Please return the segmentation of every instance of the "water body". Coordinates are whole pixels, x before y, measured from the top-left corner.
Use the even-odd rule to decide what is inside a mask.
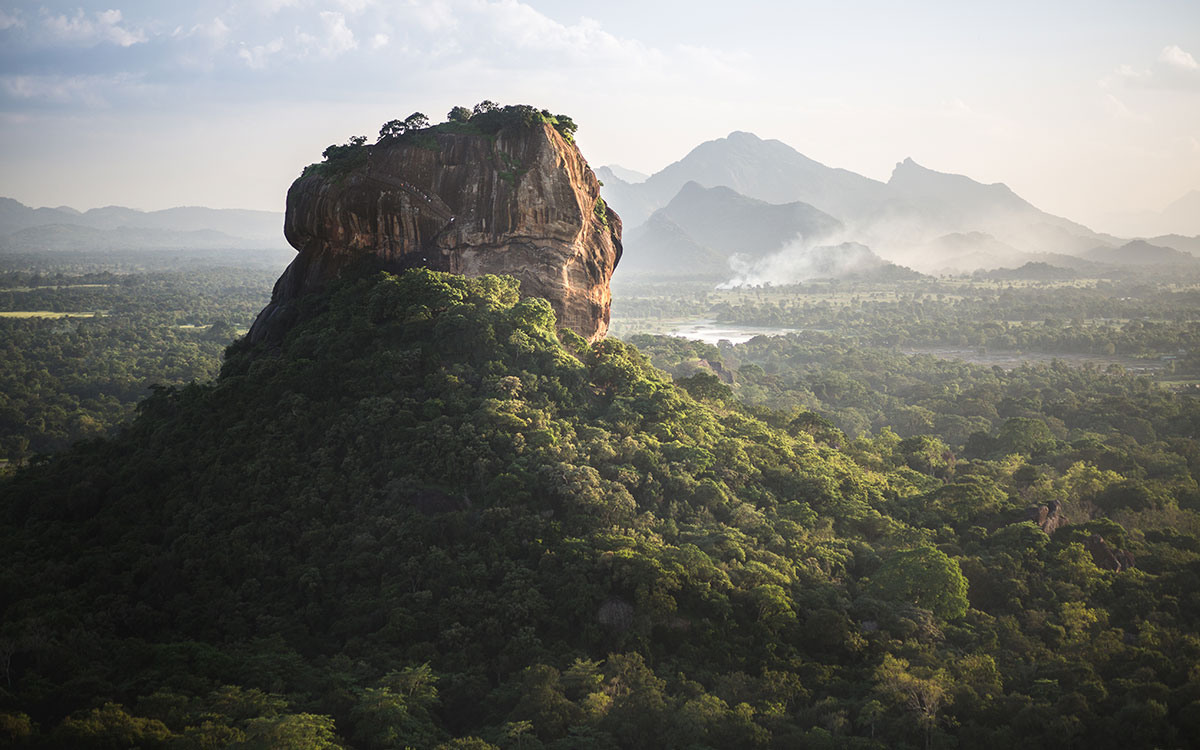
[[[686,322],[678,325],[667,332],[671,336],[700,341],[714,345],[724,339],[733,344],[744,343],[757,336],[779,336],[797,332],[801,329],[756,326],[718,325],[714,319],[701,319]]]
[[[996,366],[1009,370],[1028,364],[1049,364],[1057,359],[1071,366],[1080,367],[1090,364],[1102,368],[1112,364],[1119,364],[1130,372],[1152,375],[1161,373],[1164,364],[1160,361],[1114,356],[1105,356],[1065,353],[1056,354],[1018,351],[981,351],[976,348],[939,347],[934,346],[910,346],[899,349],[901,353],[909,355],[931,355],[940,359],[957,360],[985,366]],[[757,336],[780,336],[799,332],[803,329],[762,326],[744,326],[719,324],[713,319],[697,319],[675,323],[666,333],[671,336],[700,341],[715,345],[723,339],[733,344],[742,344]]]

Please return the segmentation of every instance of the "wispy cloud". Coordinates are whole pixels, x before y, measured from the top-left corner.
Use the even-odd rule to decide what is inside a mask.
[[[1133,122],[1147,122],[1151,119],[1146,115],[1134,111],[1121,99],[1112,93],[1106,93],[1104,101],[1105,107],[1111,116],[1119,120],[1125,120]]]
[[[252,5],[256,7],[258,11],[267,15],[272,15],[285,8],[297,6],[301,3],[301,0],[253,0]]]
[[[1128,87],[1182,91],[1200,91],[1200,65],[1192,54],[1177,45],[1166,45],[1152,63],[1140,67],[1128,64],[1120,66],[1115,72],[1114,78]]]
[[[172,36],[178,38],[199,38],[209,40],[218,46],[224,46],[231,33],[231,29],[221,17],[217,16],[207,23],[196,24],[185,30],[183,27],[177,27]]]
[[[89,16],[80,8],[72,15],[55,15],[47,14],[43,19],[43,28],[54,38],[66,42],[90,46],[107,42],[123,47],[128,47],[148,41],[148,36],[142,28],[132,28],[122,23],[123,19],[122,11],[113,9],[96,12]]]
[[[297,43],[301,49],[310,54],[314,53],[323,58],[330,59],[338,57],[357,48],[358,44],[353,31],[348,27],[344,14],[332,11],[322,11],[319,15],[321,29],[319,35],[311,35],[298,29],[296,35]]]
[[[264,44],[249,46],[243,44],[238,51],[238,56],[250,69],[259,70],[265,68],[269,60],[284,49],[284,43],[280,37]]]
[[[1187,71],[1196,71],[1200,70],[1200,66],[1192,55],[1176,45],[1169,45],[1162,50],[1158,60],[1169,67]]]
[[[111,103],[108,97],[115,92],[125,93],[142,85],[138,77],[127,75],[5,75],[0,77],[0,90],[6,98],[40,104],[63,105],[85,105],[89,107],[108,107]]]
[[[0,9],[0,30],[4,30],[12,28],[23,28],[25,23],[18,10],[10,13]]]
[[[375,5],[374,0],[335,0],[335,4],[350,14],[356,14],[361,12],[367,8]]]

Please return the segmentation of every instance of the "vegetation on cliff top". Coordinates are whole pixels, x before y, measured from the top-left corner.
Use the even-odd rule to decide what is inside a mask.
[[[542,124],[549,124],[569,142],[573,143],[577,125],[568,115],[556,115],[545,109],[538,109],[529,105],[513,105],[501,106],[489,100],[484,100],[471,109],[459,105],[451,109],[445,122],[431,126],[427,116],[420,112],[414,112],[403,120],[394,119],[383,124],[375,145],[402,140],[408,140],[431,147],[437,145],[432,136],[443,133],[470,135],[495,135],[504,129],[525,129]],[[366,136],[353,136],[344,144],[332,144],[324,150],[322,162],[309,165],[302,171],[302,176],[317,174],[334,176],[347,173],[364,164],[371,147]]]

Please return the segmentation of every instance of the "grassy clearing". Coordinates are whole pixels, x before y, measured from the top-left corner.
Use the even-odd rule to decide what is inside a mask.
[[[5,312],[0,312],[0,317],[7,318],[16,318],[20,319],[39,318],[57,319],[62,318],[88,318],[96,316],[99,312],[68,312],[46,311],[9,311]]]
[[[23,292],[40,291],[50,289],[57,290],[62,289],[85,288],[108,288],[116,285],[113,284],[100,284],[75,284],[53,285],[46,285],[34,287],[0,287],[0,291],[17,292]]]

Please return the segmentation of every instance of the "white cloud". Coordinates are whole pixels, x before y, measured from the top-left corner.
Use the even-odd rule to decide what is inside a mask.
[[[335,0],[336,4],[348,13],[355,14],[359,13],[368,7],[374,5],[373,0]]]
[[[215,54],[229,45],[232,31],[219,15],[208,22],[194,25],[188,29],[177,27],[170,35],[177,46],[176,60],[182,67],[204,70],[212,70],[215,66]]]
[[[1187,71],[1195,71],[1200,70],[1200,66],[1192,55],[1176,45],[1169,45],[1162,50],[1158,59],[1162,63],[1168,66]]]
[[[284,8],[291,7],[299,5],[299,0],[257,0],[255,4],[260,11],[268,15],[272,15]]]
[[[378,33],[372,36],[370,45],[372,49],[380,49],[387,46],[389,43],[390,39],[388,35],[383,33]]]
[[[263,69],[267,64],[270,58],[284,49],[283,39],[277,38],[266,44],[262,45],[248,46],[244,44],[238,49],[238,57],[244,61],[250,69]]]
[[[458,26],[457,14],[449,1],[445,0],[432,0],[424,3],[410,3],[406,6],[396,6],[396,11],[403,22],[415,22],[424,32],[445,32]]]
[[[1119,120],[1123,120],[1137,122],[1146,122],[1150,120],[1146,115],[1137,113],[1130,109],[1127,104],[1115,95],[1108,92],[1105,96],[1105,106],[1110,115]]]
[[[298,44],[307,51],[314,52],[321,57],[333,59],[358,47],[353,31],[347,26],[344,14],[332,11],[324,11],[319,14],[322,30],[321,36],[316,36],[297,30],[296,37]]]
[[[49,15],[43,20],[44,27],[54,37],[63,41],[74,42],[90,46],[104,42],[115,44],[122,47],[129,47],[135,44],[146,42],[148,38],[144,30],[139,28],[128,28],[122,24],[122,14],[120,10],[111,9],[95,13],[89,18],[81,8],[72,16],[62,15]]]
[[[1115,78],[1127,86],[1138,88],[1185,91],[1200,91],[1200,65],[1192,54],[1176,45],[1169,45],[1164,47],[1155,61],[1148,66],[1138,67],[1129,64],[1121,65],[1115,72]],[[1107,84],[1108,80],[1101,83]]]
[[[192,27],[185,35],[189,37],[198,37],[210,40],[216,46],[223,46],[227,41],[231,31],[228,25],[218,16],[205,24],[198,24]]]
[[[138,88],[140,84],[135,78],[127,75],[104,76],[94,75],[62,76],[58,75],[0,75],[0,91],[11,98],[46,104],[80,104],[92,107],[106,107],[109,103],[105,96],[105,92],[126,91]]]
[[[23,28],[25,24],[18,11],[11,14],[3,10],[0,10],[0,30],[12,28]]]
[[[974,113],[972,108],[962,98],[956,98],[951,101],[943,105],[943,110],[946,114],[951,116],[970,115]]]
[[[470,6],[472,26],[476,26],[476,33],[485,36],[497,47],[511,49],[515,52],[541,52],[556,55],[551,59],[538,59],[540,64],[561,65],[567,62],[576,63],[584,61],[643,58],[650,52],[646,46],[636,41],[621,39],[603,29],[598,22],[584,17],[572,25],[562,24],[544,15],[529,5],[513,0],[499,0],[495,2],[477,2]]]

